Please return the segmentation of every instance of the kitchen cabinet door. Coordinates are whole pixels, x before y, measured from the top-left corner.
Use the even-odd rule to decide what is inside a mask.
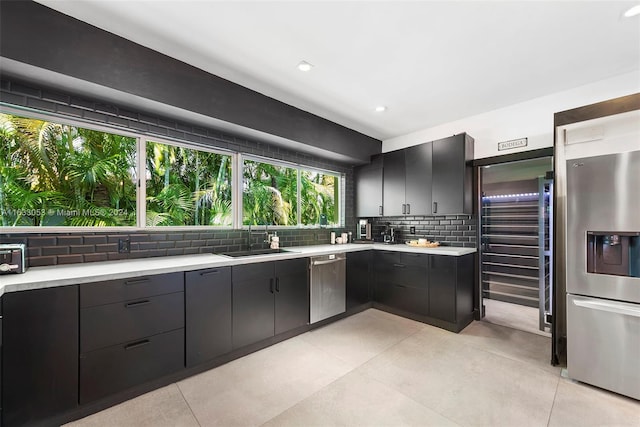
[[[429,255],[429,316],[449,322],[456,322],[456,285],[457,281],[456,268],[456,258],[451,256]]]
[[[426,313],[426,307],[427,289],[420,289],[396,283],[381,283],[377,290],[377,302],[402,311],[421,315]]]
[[[414,314],[423,315],[427,313],[428,281],[426,256],[418,254],[408,254],[397,252],[384,252],[375,253],[375,265],[374,269],[376,280],[374,301],[378,303],[391,308]]]
[[[186,337],[186,362],[188,368],[215,358],[232,350],[232,300],[231,267],[226,267],[216,268],[185,273]]]
[[[3,309],[2,382],[2,423],[7,426],[33,424],[52,424],[46,419],[77,407],[78,403],[78,357],[79,353],[78,296],[77,285],[51,288],[7,293],[2,298]]]
[[[232,338],[233,350],[265,339],[274,336],[274,318],[275,308],[274,304],[275,294],[274,262],[270,262],[242,265],[232,267]]]
[[[307,258],[275,262],[275,322],[274,329],[276,335],[308,324],[309,320],[309,284],[308,275],[309,267]]]
[[[347,311],[351,309],[367,303],[371,301],[370,271],[373,251],[354,252],[347,253],[346,270],[346,307]]]
[[[383,192],[383,206],[384,216],[396,216],[404,214],[403,207],[405,204],[405,184],[406,180],[405,157],[404,149],[390,152],[384,154],[383,164],[384,166]]]
[[[405,213],[409,215],[430,215],[432,208],[432,179],[431,175],[432,161],[432,144],[428,143],[406,148],[405,153],[406,181],[405,186],[405,197],[406,209]]]
[[[383,215],[383,169],[382,155],[373,157],[370,164],[355,168],[356,194],[356,217],[374,217]]]
[[[473,139],[464,133],[432,142],[432,214],[436,215],[447,214],[472,214],[472,183],[471,168],[466,166],[466,160],[473,160]]]

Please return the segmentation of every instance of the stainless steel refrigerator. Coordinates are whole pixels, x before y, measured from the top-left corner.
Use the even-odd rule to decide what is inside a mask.
[[[640,400],[640,150],[625,153],[567,160],[567,236],[566,259],[567,307],[567,370],[571,378]]]

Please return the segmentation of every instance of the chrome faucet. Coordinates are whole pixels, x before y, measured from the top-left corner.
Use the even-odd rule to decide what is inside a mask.
[[[251,220],[248,225],[247,245],[248,252],[249,251],[251,251],[253,247],[252,240],[251,242],[252,232],[252,227]]]
[[[264,233],[265,237],[263,241],[263,243],[265,243],[268,245],[270,245],[271,241],[271,237],[268,231],[268,224],[265,223],[265,229]]]

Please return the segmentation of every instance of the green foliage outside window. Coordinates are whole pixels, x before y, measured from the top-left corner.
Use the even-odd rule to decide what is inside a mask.
[[[0,206],[2,226],[134,226],[136,222],[136,140],[133,138],[35,119],[25,118],[7,114],[0,114]]]
[[[339,224],[338,194],[339,186],[339,177],[335,175],[250,160],[245,160],[243,172],[243,224],[258,225],[262,224],[286,226],[294,226],[298,224],[298,197],[300,197],[300,225],[317,225],[322,224],[325,217],[329,225]],[[300,173],[300,191],[298,196],[298,173]]]
[[[231,156],[153,142],[147,142],[146,149],[146,225],[151,226],[190,226],[194,225],[231,226],[233,218],[231,204]]]
[[[81,227],[136,226],[138,222],[137,201],[137,138],[63,124],[0,113],[0,227],[76,226]],[[140,156],[144,156],[146,193],[142,196],[147,210],[143,220],[145,226],[232,226],[234,215],[232,211],[232,156],[175,145],[148,141]],[[290,226],[340,225],[339,199],[340,178],[334,174],[246,159],[243,164],[241,194],[243,211],[242,224]]]

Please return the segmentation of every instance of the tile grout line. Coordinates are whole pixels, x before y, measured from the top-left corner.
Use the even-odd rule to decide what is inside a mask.
[[[174,383],[178,389],[185,403],[189,409],[192,414],[194,419],[199,427],[203,427],[202,426],[198,418],[197,417],[188,401],[184,395],[178,383],[176,383],[178,382]]]
[[[493,355],[501,357],[508,359],[512,361],[523,363],[547,373],[553,373],[542,368],[529,361],[518,359],[513,356],[495,351],[493,348],[484,348],[481,346],[470,342],[466,342],[461,344],[463,344],[478,350],[484,351]],[[525,333],[530,334],[536,336],[540,336],[526,331],[522,331],[505,326],[501,325],[497,325],[490,322],[486,322],[492,325],[513,330],[519,333]],[[549,363],[548,366],[554,366]],[[560,372],[558,372],[558,376],[560,376]],[[481,320],[476,322],[482,322]]]
[[[549,427],[551,419],[553,412],[553,410],[555,406],[556,400],[558,393],[560,382],[562,378],[559,375],[554,396],[551,407],[549,413],[549,415],[547,423],[547,427]]]
[[[356,373],[355,370],[372,360],[396,345],[414,335],[424,329],[424,327],[422,327],[401,340],[385,348],[379,353],[364,361],[358,365],[351,368],[343,374],[319,389],[285,409],[270,419],[259,425],[263,426],[292,408],[311,398],[345,377],[350,374],[354,373],[358,375],[365,375]],[[335,358],[341,362],[349,365],[349,362],[339,357],[328,352],[315,344],[304,339],[302,335],[306,335],[304,334],[297,337],[304,341],[307,344],[317,349],[326,355]]]

